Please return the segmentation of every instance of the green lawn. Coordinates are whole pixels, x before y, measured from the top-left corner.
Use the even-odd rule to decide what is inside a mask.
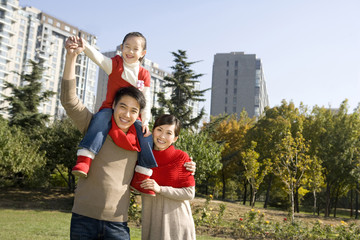
[[[0,240],[58,240],[69,239],[69,232],[71,213],[67,212],[36,210],[22,210],[0,209]],[[131,227],[131,239],[137,240],[141,240],[141,232],[140,228]],[[214,240],[222,238],[214,238],[207,236],[197,236],[197,239],[201,240],[205,240],[209,239]]]

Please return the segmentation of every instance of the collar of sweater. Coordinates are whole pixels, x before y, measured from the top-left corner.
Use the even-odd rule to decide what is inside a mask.
[[[175,147],[172,145],[166,149],[161,151],[155,150],[153,150],[153,153],[159,168],[160,167],[165,166],[172,162],[172,161],[177,160],[178,157],[181,152],[182,151],[176,151]]]
[[[140,67],[140,62],[138,61],[134,63],[130,64],[123,60],[123,69],[122,78],[128,82],[132,85],[136,87],[137,85],[138,76]]]

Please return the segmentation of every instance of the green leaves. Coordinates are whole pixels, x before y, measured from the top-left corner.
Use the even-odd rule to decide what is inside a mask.
[[[170,99],[166,99],[164,93],[158,93],[158,101],[162,107],[159,109],[153,109],[152,114],[159,117],[161,113],[166,112],[176,116],[181,122],[184,128],[190,128],[195,127],[196,130],[198,124],[205,114],[204,108],[202,108],[197,116],[192,116],[193,112],[193,108],[190,103],[205,101],[204,93],[210,89],[200,90],[196,90],[196,84],[200,82],[197,79],[204,75],[202,74],[196,74],[190,68],[195,62],[188,62],[187,60],[186,51],[178,50],[178,52],[172,52],[174,59],[175,65],[171,67],[174,71],[171,76],[167,76],[163,79],[167,82],[165,86],[174,89]]]

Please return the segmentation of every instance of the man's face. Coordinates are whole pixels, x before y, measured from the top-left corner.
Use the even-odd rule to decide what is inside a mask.
[[[118,101],[116,105],[114,103],[113,106],[114,112],[113,114],[115,122],[120,129],[126,133],[127,133],[131,125],[133,125],[140,113],[140,106],[136,99],[132,97],[125,95]]]

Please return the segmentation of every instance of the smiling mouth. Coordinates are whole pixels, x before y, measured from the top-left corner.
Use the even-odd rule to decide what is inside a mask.
[[[120,122],[126,123],[130,122],[128,120],[121,118],[119,118]]]
[[[161,144],[164,144],[167,143],[161,140],[157,139],[157,142]]]

